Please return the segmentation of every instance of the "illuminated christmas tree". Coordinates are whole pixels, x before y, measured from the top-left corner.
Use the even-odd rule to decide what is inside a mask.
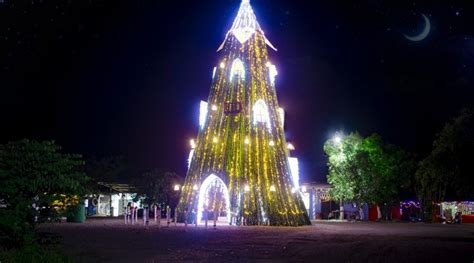
[[[278,105],[275,87],[276,67],[269,61],[267,46],[277,51],[265,36],[258,23],[248,0],[243,0],[235,20],[218,50],[221,56],[217,66],[213,69],[211,90],[207,102],[201,102],[200,125],[197,140],[191,140],[192,149],[189,157],[188,172],[181,193],[178,209],[179,217],[183,220],[184,211],[196,211],[199,223],[207,215],[216,213],[229,223],[257,225],[263,224],[296,226],[310,224],[299,190],[298,181],[298,166],[296,158],[289,158],[289,151],[293,149],[292,144],[287,144],[284,134],[284,111]]]

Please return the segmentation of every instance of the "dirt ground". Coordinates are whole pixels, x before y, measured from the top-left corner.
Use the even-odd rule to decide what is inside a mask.
[[[263,226],[255,227],[243,226],[239,227],[220,225],[217,229],[179,225],[160,228],[152,222],[150,226],[136,225],[125,225],[123,221],[118,219],[88,219],[86,223],[79,224],[71,223],[44,224],[39,227],[39,231],[56,233],[63,237],[62,243],[66,253],[80,262],[174,262],[178,261],[219,262],[391,262],[474,262],[474,224],[452,225],[413,223],[369,223],[313,222],[313,226],[299,227],[273,227]]]

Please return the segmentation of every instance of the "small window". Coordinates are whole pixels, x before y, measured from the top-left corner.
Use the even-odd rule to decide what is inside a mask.
[[[253,107],[253,121],[254,125],[256,125],[260,123],[264,123],[270,132],[271,128],[270,123],[270,120],[268,110],[268,108],[265,102],[261,99],[257,100]]]
[[[243,80],[245,79],[245,68],[243,62],[239,59],[238,58],[234,60],[232,64],[230,76],[230,81],[232,81],[234,77],[235,76]]]

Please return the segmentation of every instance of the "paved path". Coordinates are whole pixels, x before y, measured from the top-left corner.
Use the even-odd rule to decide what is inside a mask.
[[[216,229],[190,226],[185,229],[183,225],[159,228],[152,223],[147,229],[142,225],[124,225],[122,220],[114,219],[94,219],[82,224],[65,223],[41,225],[39,231],[53,232],[62,235],[65,252],[81,262],[174,262],[178,261],[219,262],[283,262],[287,261],[314,262],[474,262],[474,224],[452,225],[413,223],[340,223],[318,222],[310,226],[294,228],[290,227],[250,227],[220,226]]]

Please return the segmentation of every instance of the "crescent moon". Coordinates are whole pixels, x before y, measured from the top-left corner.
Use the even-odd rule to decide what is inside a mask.
[[[414,36],[409,36],[405,34],[404,33],[405,38],[411,41],[416,42],[420,41],[424,39],[429,35],[431,28],[431,26],[430,21],[426,15],[422,14],[423,18],[424,18],[425,24],[423,31],[419,34]]]

